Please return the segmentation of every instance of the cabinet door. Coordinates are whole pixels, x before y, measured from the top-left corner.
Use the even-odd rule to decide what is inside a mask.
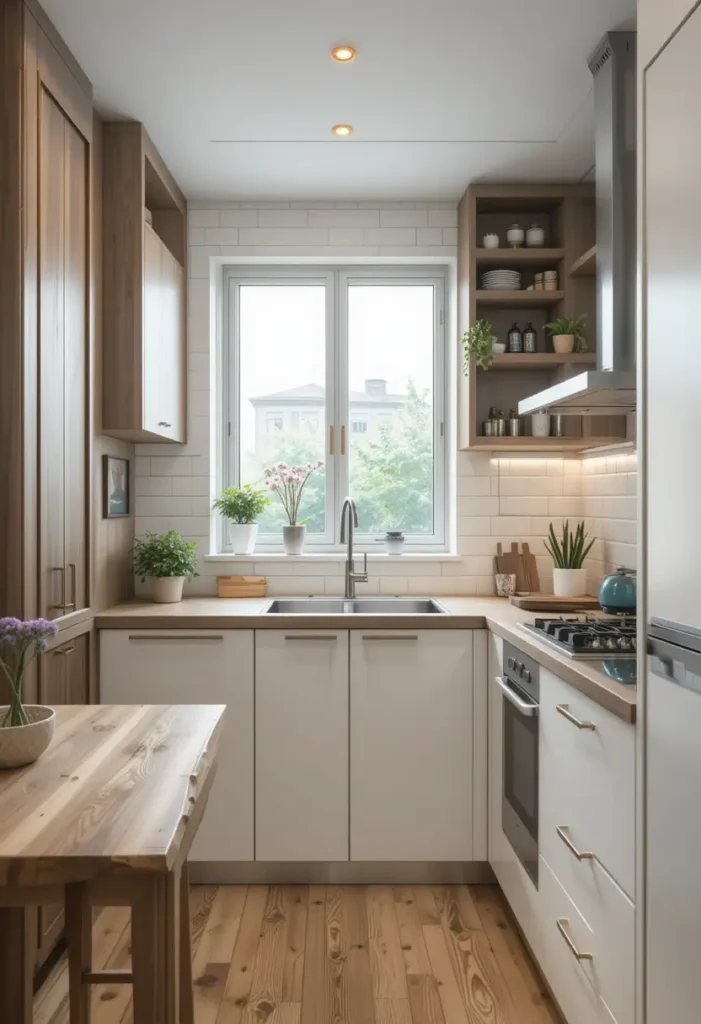
[[[65,202],[66,180],[65,142],[66,120],[64,114],[43,88],[39,105],[39,316],[39,486],[39,587],[40,615],[54,620],[64,614],[66,596],[64,518],[64,386],[65,250]]]
[[[348,861],[348,631],[294,631],[260,630],[256,632],[256,861]]]
[[[162,305],[162,244],[159,238],[151,228],[144,224],[143,339],[143,423],[144,429],[153,433],[162,433],[163,429],[158,424],[166,418],[162,408],[163,373],[167,371],[161,361]]]
[[[65,442],[64,468],[65,522],[65,564],[68,611],[82,610],[89,605],[88,564],[89,537],[88,524],[88,410],[87,377],[90,363],[88,349],[88,188],[87,175],[88,153],[87,143],[70,122],[66,122],[65,137],[66,208],[65,212],[64,361],[65,378],[64,387]]]
[[[146,631],[107,630],[100,633],[100,698],[102,703],[142,704],[226,704],[227,710],[217,761],[217,770],[206,811],[189,856],[190,861],[224,862],[253,861],[253,806],[254,796],[253,767],[253,631],[172,630]]]
[[[59,706],[67,704],[83,704],[88,702],[88,634],[84,634],[44,654],[39,660],[39,702],[51,706]],[[64,928],[64,908],[62,903],[38,906],[37,965],[41,964],[54,948]]]
[[[351,758],[351,861],[468,861],[472,859],[473,643],[471,632],[458,630],[429,630],[413,633],[405,631],[351,632],[351,682],[350,750]]]

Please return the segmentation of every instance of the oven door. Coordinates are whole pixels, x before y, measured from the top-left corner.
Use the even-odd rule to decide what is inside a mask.
[[[539,705],[527,692],[507,678],[502,678],[497,680],[503,692],[503,780],[502,827],[513,848],[536,886],[538,886],[538,808],[539,738],[538,726]]]

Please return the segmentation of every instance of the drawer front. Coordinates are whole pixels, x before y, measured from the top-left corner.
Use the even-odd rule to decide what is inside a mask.
[[[596,948],[600,955],[597,971],[597,983],[606,1002],[618,1024],[634,1024],[635,966],[635,909],[633,903],[604,870],[596,858],[579,860],[568,843],[574,846],[576,837],[566,829],[559,834],[553,830],[541,835],[540,852],[593,933]]]
[[[558,826],[565,826],[578,849],[593,853],[629,897],[635,893],[635,730],[546,670],[541,670],[540,794],[540,830],[546,841],[553,837]]]
[[[623,1024],[616,1021],[601,992],[601,970],[604,965],[605,955],[600,949],[595,935],[541,855],[539,873],[539,908],[544,934],[540,965],[568,1024]],[[578,959],[583,954],[589,955],[590,959]]]

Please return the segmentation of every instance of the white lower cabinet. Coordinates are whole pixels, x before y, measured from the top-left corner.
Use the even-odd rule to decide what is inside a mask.
[[[228,862],[253,860],[253,729],[254,635],[252,630],[231,631],[201,630],[102,630],[100,634],[100,699],[103,704],[225,704],[227,709],[217,762],[217,771],[203,820],[194,841],[190,855],[190,861]]]
[[[445,630],[355,630],[351,632],[350,662],[350,812],[351,830],[350,853],[352,861],[469,861],[473,859],[473,636],[471,631]]]
[[[345,861],[349,860],[348,803],[348,631],[323,630],[260,630],[256,631],[256,860],[271,862]]]

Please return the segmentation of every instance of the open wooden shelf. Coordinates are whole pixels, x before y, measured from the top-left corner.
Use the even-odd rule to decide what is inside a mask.
[[[498,306],[520,308],[548,308],[562,301],[565,293],[561,290],[554,291],[500,290],[475,290],[475,302],[484,306]]]
[[[596,276],[596,246],[595,244],[572,263],[570,270],[570,276],[579,277],[592,277]]]
[[[535,452],[550,453],[557,451],[579,452],[585,450],[589,451],[604,446],[609,446],[620,443],[621,439],[614,437],[549,437],[541,438],[528,436],[510,437],[487,437],[479,436],[474,439],[473,443],[459,450],[476,450],[506,453],[510,451],[519,452]]]
[[[564,354],[535,352],[537,353],[511,353],[495,354],[489,371],[524,370],[544,370],[555,369],[561,366],[595,366],[597,356],[593,353],[578,353]]]
[[[564,258],[565,252],[563,248],[539,248],[535,247],[527,248],[514,248],[510,247],[493,249],[483,248],[476,248],[475,255],[477,262],[494,263],[512,263],[535,264],[556,262]]]

